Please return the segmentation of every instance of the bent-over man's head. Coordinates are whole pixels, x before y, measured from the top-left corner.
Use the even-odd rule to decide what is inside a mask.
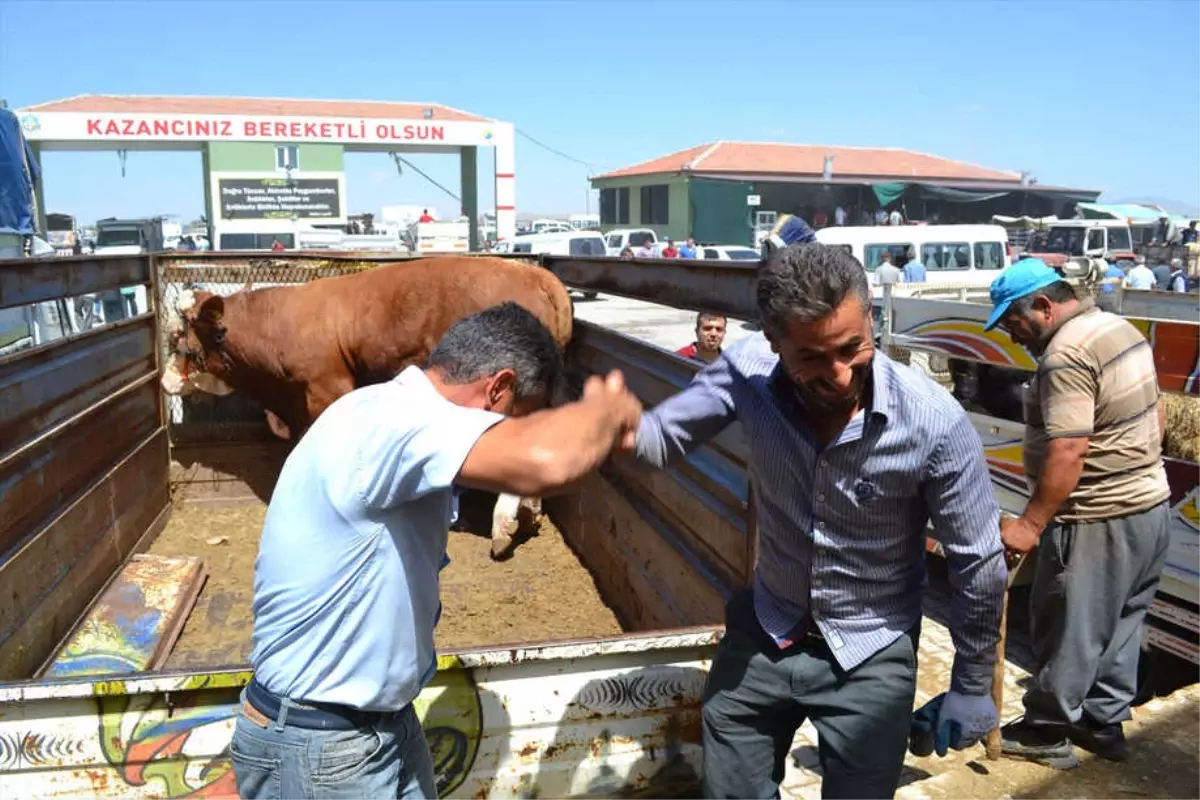
[[[1028,258],[1010,266],[991,283],[990,292],[993,310],[985,326],[985,331],[999,327],[1007,333],[1013,341],[1037,355],[1044,351],[1045,345],[1062,317],[1076,308],[1079,301],[1071,285],[1065,281],[1059,273],[1040,259]]]
[[[842,249],[813,243],[785,247],[772,252],[760,268],[757,287],[757,301],[765,334],[810,411],[815,413],[856,410],[868,385],[874,350],[871,301],[866,274],[858,260]]]
[[[467,316],[449,328],[429,357],[426,372],[442,394],[458,405],[492,411],[512,416],[520,416],[547,407],[558,389],[564,372],[561,352],[549,330],[531,313],[512,301]]]

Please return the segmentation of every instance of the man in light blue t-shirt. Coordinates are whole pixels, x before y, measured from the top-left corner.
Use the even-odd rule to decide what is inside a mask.
[[[917,283],[926,281],[926,268],[919,259],[915,248],[909,247],[906,253],[906,260],[902,267],[903,282],[908,283]]]
[[[1144,255],[1138,255],[1135,259],[1135,266],[1126,274],[1126,286],[1132,289],[1148,291],[1154,289],[1156,283],[1153,271],[1146,266]]]
[[[619,373],[590,380],[580,401],[545,410],[562,376],[561,355],[550,333],[527,310],[511,302],[462,319],[443,336],[424,369],[410,366],[389,382],[357,389],[330,405],[287,457],[270,501],[255,567],[252,680],[245,691],[230,750],[242,798],[333,797],[437,797],[432,759],[411,702],[435,674],[434,629],[441,611],[437,573],[447,562],[448,529],[457,516],[456,486],[536,497],[552,492],[592,471],[615,449],[630,449],[640,418],[640,403],[625,390]]]

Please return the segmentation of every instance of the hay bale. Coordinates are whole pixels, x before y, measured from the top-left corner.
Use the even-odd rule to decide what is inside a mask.
[[[1200,398],[1173,394],[1163,394],[1166,414],[1166,428],[1164,440],[1164,455],[1193,462],[1200,461]]]

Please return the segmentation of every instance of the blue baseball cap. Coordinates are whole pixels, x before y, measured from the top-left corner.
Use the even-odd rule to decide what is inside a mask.
[[[802,217],[789,214],[780,214],[777,223],[763,242],[761,256],[765,260],[774,249],[781,249],[796,244],[804,244],[816,242],[815,233]]]
[[[1014,301],[1063,279],[1061,275],[1042,260],[1035,258],[1025,258],[1004,269],[1001,273],[990,285],[990,294],[993,310],[985,326],[985,331],[989,331],[997,326]]]

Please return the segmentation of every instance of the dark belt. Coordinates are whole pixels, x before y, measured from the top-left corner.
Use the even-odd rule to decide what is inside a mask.
[[[814,619],[809,615],[804,621],[800,623],[791,630],[788,635],[792,642],[793,646],[802,642],[817,643],[823,643],[825,639]]]
[[[285,724],[308,729],[350,730],[371,727],[391,720],[398,712],[384,712],[366,711],[339,704],[289,700]],[[283,713],[283,699],[261,685],[256,679],[252,678],[245,691],[245,700],[259,712],[277,722]]]

